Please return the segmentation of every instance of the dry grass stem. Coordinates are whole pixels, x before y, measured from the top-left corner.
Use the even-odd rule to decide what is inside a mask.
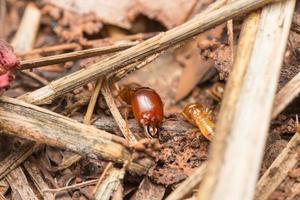
[[[104,97],[108,107],[110,110],[113,116],[121,131],[123,135],[126,139],[128,141],[132,144],[138,143],[137,142],[137,140],[133,134],[128,127],[127,123],[126,122],[123,118],[118,109],[114,101],[114,99],[112,95],[112,93],[109,87],[109,82],[110,81],[106,80],[103,85],[102,89],[102,93]]]
[[[96,83],[96,85],[90,100],[89,103],[85,116],[84,115],[83,123],[89,125],[91,124],[91,121],[95,106],[101,89],[103,84],[104,79],[102,78],[100,78]]]
[[[76,189],[91,185],[95,185],[98,181],[98,179],[94,180],[91,180],[76,184],[64,187],[53,189],[45,189],[41,192],[46,193],[56,193],[68,190]]]
[[[71,61],[73,61],[85,58],[93,57],[102,55],[112,53],[126,49],[133,46],[137,45],[139,42],[131,42],[129,43],[121,44],[117,44],[109,46],[93,48],[89,49],[76,51],[68,53],[61,54],[50,56],[38,58],[30,60],[27,60],[21,61],[21,68],[22,70],[29,69],[51,65],[63,63]]]
[[[274,101],[273,109],[272,114],[272,118],[274,118],[281,112],[282,112],[285,107],[300,93],[300,73],[298,73],[295,77],[288,82],[278,93]]]

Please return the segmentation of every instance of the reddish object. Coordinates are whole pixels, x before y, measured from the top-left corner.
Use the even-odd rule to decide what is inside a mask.
[[[120,96],[126,103],[131,105],[133,114],[136,120],[139,124],[141,126],[145,129],[145,134],[150,138],[154,137],[158,132],[162,124],[164,114],[163,111],[163,105],[162,101],[160,97],[153,89],[146,87],[141,87],[136,84],[132,85],[128,85],[121,91]]]
[[[16,69],[20,66],[20,63],[17,57],[14,52],[13,48],[6,42],[2,40],[0,40],[0,96],[7,88],[8,90],[11,80],[12,82],[14,78],[12,74],[12,71]]]

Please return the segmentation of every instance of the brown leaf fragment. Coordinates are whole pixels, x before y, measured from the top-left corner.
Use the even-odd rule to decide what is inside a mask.
[[[186,97],[199,82],[208,71],[208,70],[212,68],[214,63],[210,60],[204,60],[201,56],[199,51],[195,43],[197,42],[193,41],[192,41],[186,46],[181,51],[185,53],[180,53],[176,58],[181,64],[185,66],[183,73],[180,79],[178,88],[177,89],[175,100],[178,101]]]
[[[186,21],[192,11],[198,0],[173,0],[175,1],[163,0],[158,1],[156,0],[112,0],[108,1],[104,0],[91,0],[87,1],[83,0],[67,0],[63,1],[59,0],[45,0],[42,2],[54,5],[63,9],[74,12],[81,15],[94,14],[100,20],[104,23],[113,25],[121,27],[121,28],[130,29],[132,24],[131,24],[138,15],[145,15],[151,19],[155,19],[163,24],[168,28],[174,27]]]
[[[159,21],[165,25],[169,29],[178,25],[182,24],[188,17],[193,8],[196,4],[198,0],[191,0],[187,1],[185,0],[172,0],[174,1],[166,0],[159,0],[161,1],[153,0],[137,0],[138,5],[138,9],[140,13],[145,15],[149,17],[150,18],[155,19]]]
[[[142,200],[140,199],[147,200],[161,200],[163,197],[165,192],[165,188],[164,186],[153,183],[146,177],[145,177],[141,183],[138,189],[134,195],[129,199],[132,200]]]
[[[227,80],[231,71],[232,67],[232,52],[230,47],[226,45],[222,45],[218,48],[217,48],[215,52],[211,54],[211,58],[215,61],[215,66],[219,73],[220,80]]]
[[[56,24],[53,27],[54,32],[61,38],[66,41],[74,41],[79,40],[83,38],[84,34],[90,35],[97,34],[101,30],[103,25],[101,20],[94,13],[80,14],[77,12],[75,12],[67,10],[62,10],[56,7],[51,5],[48,5],[44,7],[42,11],[44,15],[49,16],[54,20]]]
[[[115,25],[124,28],[130,28],[131,24],[130,15],[131,10],[135,4],[135,1],[129,0],[109,0],[111,1],[103,0],[63,0],[65,1],[57,0],[45,0],[42,2],[52,4],[66,10],[74,12],[78,14],[83,15],[94,13],[101,21],[105,23]]]

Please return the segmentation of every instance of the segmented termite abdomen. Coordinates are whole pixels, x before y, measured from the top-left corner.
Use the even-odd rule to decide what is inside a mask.
[[[199,104],[195,103],[191,104],[186,105],[182,113],[187,120],[191,123],[198,127],[203,135],[205,137],[209,140],[213,140],[212,139],[214,135],[214,129],[215,125],[208,117],[203,106]]]

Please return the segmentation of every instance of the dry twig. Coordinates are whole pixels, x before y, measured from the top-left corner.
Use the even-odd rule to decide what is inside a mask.
[[[23,52],[31,50],[34,45],[34,44],[38,30],[40,24],[41,14],[40,10],[33,4],[35,3],[29,3],[26,8],[17,32],[12,42],[12,45],[16,51],[21,52]]]
[[[95,185],[98,181],[98,179],[94,179],[96,180],[91,180],[76,184],[64,187],[53,189],[43,189],[42,192],[45,193],[56,193],[61,192],[66,190],[70,190],[79,188],[91,185]]]
[[[51,65],[58,64],[71,61],[77,60],[85,58],[93,57],[102,55],[112,53],[123,50],[136,45],[139,43],[137,42],[131,42],[129,43],[112,45],[110,46],[100,47],[77,51],[68,53],[60,54],[52,56],[43,57],[30,60],[25,60],[20,62],[22,70],[29,69]]]
[[[96,83],[96,85],[92,95],[90,99],[90,101],[85,115],[83,121],[84,124],[90,125],[93,112],[94,112],[94,108],[96,104],[99,94],[103,84],[104,79],[102,78],[100,78]]]
[[[0,200],[7,200],[4,196],[0,193]]]
[[[102,90],[102,93],[109,108],[112,114],[122,133],[126,140],[130,142],[130,144],[134,144],[137,143],[137,140],[133,134],[128,127],[125,120],[124,120],[119,111],[114,101],[114,99],[110,90],[108,81],[106,80],[104,83]]]
[[[32,56],[33,55],[46,53],[50,53],[58,51],[74,50],[80,47],[80,45],[76,43],[67,43],[65,44],[59,44],[51,46],[44,47],[38,48],[22,53],[20,53],[16,52],[17,56],[22,57]],[[23,62],[25,62],[24,60]]]
[[[278,93],[275,98],[274,103],[272,114],[272,118],[274,118],[281,112],[282,112],[285,107],[300,93],[300,73],[298,73],[295,77],[286,84]]]
[[[99,179],[98,180],[98,181],[93,191],[93,195],[95,194],[99,187],[101,183],[104,179],[107,173],[113,166],[111,162],[109,162],[106,166],[101,175]]]
[[[23,74],[29,77],[43,85],[45,85],[49,84],[49,81],[45,78],[44,78],[33,72],[29,71],[22,71]]]
[[[295,200],[296,195],[299,195],[300,191],[300,183],[298,182],[296,182],[292,187],[290,192],[286,199],[287,200]]]

